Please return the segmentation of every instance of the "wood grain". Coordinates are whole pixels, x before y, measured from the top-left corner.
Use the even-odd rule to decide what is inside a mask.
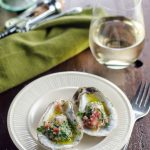
[[[7,128],[7,113],[10,105],[13,99],[16,95],[24,86],[28,84],[33,80],[44,75],[63,71],[79,71],[91,73],[96,75],[101,76],[111,81],[117,85],[125,92],[130,100],[133,96],[135,92],[140,81],[143,80],[150,81],[150,54],[149,50],[150,46],[150,28],[149,30],[150,24],[149,14],[150,10],[150,4],[149,0],[144,0],[143,3],[145,21],[146,29],[147,36],[146,37],[145,47],[140,58],[144,63],[143,67],[139,68],[136,68],[130,67],[126,69],[122,70],[113,70],[109,69],[102,65],[98,64],[91,54],[90,49],[85,50],[85,51],[73,58],[44,73],[20,85],[1,94],[0,95],[0,150],[17,150],[17,149],[10,138]],[[137,122],[134,128],[132,136],[130,142],[129,146],[129,150],[150,150],[150,114],[145,117]],[[15,14],[10,13],[0,9],[0,26],[4,25],[4,21],[11,17],[15,15]]]

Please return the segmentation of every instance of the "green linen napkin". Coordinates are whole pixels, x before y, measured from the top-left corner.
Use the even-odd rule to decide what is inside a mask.
[[[88,47],[88,34],[91,17],[91,10],[86,10],[81,13],[77,15],[67,16],[51,20],[43,24],[35,30],[30,31],[30,32],[14,34],[0,40],[0,93],[21,83],[35,76],[44,72],[57,65],[74,56],[84,50]]]

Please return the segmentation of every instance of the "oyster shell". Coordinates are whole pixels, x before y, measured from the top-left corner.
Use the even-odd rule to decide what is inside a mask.
[[[70,148],[78,144],[81,140],[83,136],[83,129],[81,124],[75,115],[73,110],[73,106],[71,102],[66,100],[59,100],[61,101],[56,101],[50,104],[46,111],[42,117],[37,128],[38,132],[37,136],[40,143],[43,146],[47,149],[63,149]]]
[[[93,87],[82,87],[84,88],[79,88],[74,95],[72,101],[73,99],[74,105],[74,109],[79,119],[81,120],[84,130],[85,133],[92,136],[106,136],[116,127],[117,123],[117,116],[116,111],[111,102],[97,89]]]

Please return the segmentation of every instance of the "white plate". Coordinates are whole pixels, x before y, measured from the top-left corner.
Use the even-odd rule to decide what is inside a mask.
[[[120,150],[130,137],[133,125],[133,114],[131,106],[128,99],[125,95],[119,88],[109,81],[100,77],[86,73],[76,72],[63,72],[61,73],[57,73],[45,76],[36,80],[32,82],[23,89],[19,93],[14,99],[10,107],[8,114],[7,122],[9,133],[13,141],[19,150],[39,150],[43,149],[36,143],[37,136],[36,135],[36,129],[38,121],[45,110],[49,103],[55,100],[71,98],[74,93],[78,87],[92,86],[97,88],[103,92],[105,96],[109,98],[112,102],[117,111],[118,117],[118,123],[117,128],[112,131],[107,137],[103,138],[92,137],[85,135],[83,139],[79,145],[73,149],[78,150],[100,150],[98,149],[105,150]]]

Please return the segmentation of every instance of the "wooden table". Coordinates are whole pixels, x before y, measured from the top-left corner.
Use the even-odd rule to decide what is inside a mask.
[[[146,31],[147,35],[146,40],[145,47],[140,58],[144,63],[143,67],[139,68],[136,68],[130,67],[126,69],[122,70],[114,70],[108,69],[102,65],[98,64],[91,54],[90,49],[85,50],[85,51],[71,59],[63,63],[41,75],[37,76],[37,77],[18,86],[1,94],[0,95],[0,150],[17,150],[17,149],[13,143],[8,133],[7,126],[7,115],[9,107],[13,99],[16,95],[24,86],[28,84],[35,79],[47,74],[64,71],[79,71],[91,73],[105,78],[111,81],[121,88],[126,94],[130,100],[132,98],[135,92],[140,81],[143,80],[150,81],[150,39],[149,41],[150,33],[150,19],[149,15],[150,9],[150,5],[149,0],[144,0],[143,3],[145,21],[146,27]],[[150,114],[145,117],[137,122],[134,128],[129,147],[129,150],[150,150]],[[17,14],[7,12],[1,9],[0,10],[0,26],[2,26],[5,20],[6,20],[11,17],[16,15]]]

